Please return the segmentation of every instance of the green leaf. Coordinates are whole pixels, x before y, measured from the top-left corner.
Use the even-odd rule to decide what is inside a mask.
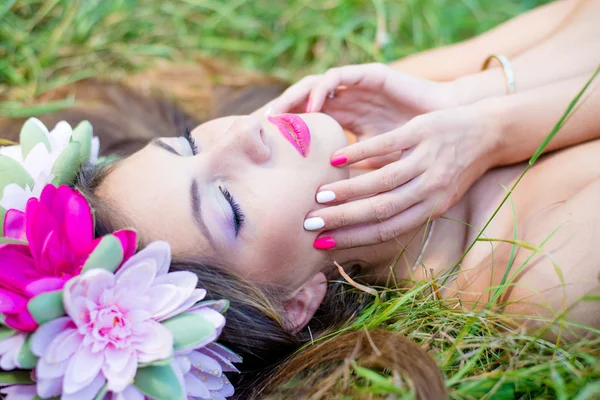
[[[91,150],[91,146],[93,134],[93,130],[92,126],[89,121],[84,120],[75,127],[73,131],[73,140],[79,142],[81,146],[80,151],[80,160],[83,165],[87,165],[90,161]]]
[[[7,210],[4,207],[0,206],[0,237],[3,237],[4,235],[4,230],[3,232],[4,226],[4,220],[6,213]],[[2,197],[2,193],[0,191],[0,198]]]
[[[86,272],[92,269],[101,268],[113,272],[117,269],[123,260],[124,255],[122,246],[120,241],[116,236],[109,234],[101,238],[100,242],[87,259],[83,267],[82,273]]]
[[[31,371],[16,370],[11,371],[0,371],[0,384],[32,384],[34,383],[31,378]]]
[[[3,237],[0,234],[0,245],[5,244],[27,244],[27,242],[25,241],[20,240],[11,238]]]
[[[51,171],[55,178],[52,183],[56,185],[69,185],[74,182],[77,172],[81,164],[80,157],[80,150],[81,146],[79,142],[73,141],[67,145],[56,161]]]
[[[353,368],[357,375],[363,378],[368,380],[375,386],[377,386],[383,389],[388,393],[403,394],[404,391],[392,383],[392,378],[383,376],[378,373],[367,368],[361,367],[353,362]]]
[[[151,398],[157,400],[169,400],[184,399],[185,397],[183,390],[170,364],[162,366],[152,366],[139,368],[134,379],[134,384],[142,393]]]
[[[169,365],[171,362],[173,358],[171,357],[169,357],[169,358],[161,360],[159,360],[144,364],[142,364],[139,366],[140,368],[154,366],[162,366]]]
[[[96,395],[94,399],[95,400],[102,400],[106,397],[105,396],[108,391],[108,386],[106,383],[99,391]]]
[[[41,122],[35,118],[31,118],[26,121],[21,129],[20,136],[21,151],[23,159],[25,159],[36,145],[42,143],[50,153],[51,147],[47,135],[47,131],[40,126]]]
[[[63,304],[63,290],[56,290],[37,295],[28,301],[27,308],[37,323],[41,325],[62,316],[66,315]]]
[[[18,145],[18,143],[7,139],[0,138],[0,146],[11,146]]]
[[[185,349],[208,338],[215,333],[216,328],[213,323],[196,314],[190,313],[183,313],[162,323],[165,327],[169,329],[173,335],[174,343],[174,349],[177,350]]]
[[[38,359],[32,352],[30,346],[31,339],[32,335],[28,335],[27,339],[23,344],[19,353],[18,358],[18,362],[21,367],[25,369],[33,369],[36,365]]]
[[[8,156],[0,155],[0,195],[5,188],[8,184],[15,183],[24,189],[26,186],[33,187],[34,181],[21,164]]]
[[[14,335],[17,331],[13,329],[8,327],[0,326],[0,340],[3,340]]]
[[[218,300],[207,300],[198,302],[194,304],[193,308],[198,306],[202,306],[210,308],[222,314],[224,314],[228,309],[230,305],[230,304],[229,300],[225,299],[220,299]]]

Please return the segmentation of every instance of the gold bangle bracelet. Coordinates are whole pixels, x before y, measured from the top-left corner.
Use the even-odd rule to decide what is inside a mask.
[[[494,59],[498,60],[503,70],[505,76],[506,92],[507,94],[516,93],[516,86],[514,74],[514,71],[507,57],[499,54],[490,54],[485,60],[482,66],[482,70],[486,70],[493,58]]]

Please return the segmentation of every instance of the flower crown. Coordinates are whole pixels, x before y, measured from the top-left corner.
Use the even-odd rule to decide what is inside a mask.
[[[235,353],[216,342],[225,324],[226,300],[205,301],[206,290],[196,288],[197,276],[189,271],[169,272],[172,251],[166,242],[154,242],[138,252],[136,231],[123,230],[98,238],[94,238],[94,222],[91,207],[82,194],[70,188],[79,169],[93,164],[98,160],[99,140],[92,135],[92,127],[86,120],[73,129],[67,122],[61,122],[50,132],[39,120],[32,118],[24,124],[20,134],[20,145],[0,147],[0,385],[7,400],[60,398],[65,400],[106,399],[118,400],[141,399],[225,399],[235,391],[223,372],[239,372],[233,364],[242,361]]]

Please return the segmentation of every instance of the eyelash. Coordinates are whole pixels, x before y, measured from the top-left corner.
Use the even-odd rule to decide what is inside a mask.
[[[236,236],[239,232],[241,227],[244,223],[245,217],[239,205],[235,200],[229,191],[225,188],[219,186],[219,188],[226,200],[230,205],[233,211],[234,217],[234,225]]]
[[[230,205],[233,211],[234,217],[234,225],[236,237],[238,234],[240,229],[243,224],[245,217],[239,205],[235,200],[229,191],[225,188],[219,186],[219,188],[226,200]],[[187,140],[190,146],[193,155],[198,154],[198,148],[197,144],[195,140],[191,134],[189,129],[185,128],[183,137]]]
[[[195,140],[191,135],[190,130],[186,127],[183,136],[188,142],[192,151],[192,154],[195,155],[198,153],[198,148],[197,144]]]

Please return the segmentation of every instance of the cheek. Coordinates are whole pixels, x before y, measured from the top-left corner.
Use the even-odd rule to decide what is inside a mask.
[[[247,272],[252,278],[263,282],[272,283],[295,289],[320,270],[325,262],[325,254],[314,249],[312,244],[317,234],[306,232],[301,226],[301,222],[304,215],[291,217],[290,212],[279,212],[271,212],[268,217],[264,217],[260,229],[256,229],[254,243],[247,248],[248,257],[244,257],[251,262],[246,266]]]

